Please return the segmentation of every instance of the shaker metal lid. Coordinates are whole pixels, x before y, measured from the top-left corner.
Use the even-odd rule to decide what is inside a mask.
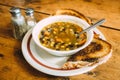
[[[10,13],[13,14],[21,13],[20,8],[16,7],[12,7],[10,10]]]
[[[26,15],[32,15],[34,11],[34,9],[32,8],[27,8],[25,11]]]

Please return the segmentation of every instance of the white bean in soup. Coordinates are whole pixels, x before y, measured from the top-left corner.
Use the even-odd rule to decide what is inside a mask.
[[[82,27],[81,27],[78,25],[73,23],[67,22],[57,22],[50,24],[44,27],[41,31],[39,35],[39,39],[41,44],[46,47],[54,50],[66,51],[67,50],[73,50],[81,46],[85,43],[87,38],[86,33],[84,33],[79,36],[79,32],[81,32],[83,30]]]

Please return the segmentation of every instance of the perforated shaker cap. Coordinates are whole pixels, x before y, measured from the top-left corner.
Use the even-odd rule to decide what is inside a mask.
[[[25,11],[26,15],[33,15],[34,11],[34,9],[32,8],[27,8]]]
[[[16,16],[21,14],[20,8],[16,7],[12,7],[10,10],[10,13],[13,15],[11,16]]]

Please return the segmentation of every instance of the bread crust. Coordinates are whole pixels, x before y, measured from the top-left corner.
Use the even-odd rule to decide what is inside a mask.
[[[111,49],[111,44],[110,44],[106,41],[99,38],[94,38],[90,45],[88,46],[82,50],[81,50],[77,53],[71,56],[68,60],[68,61],[72,61],[85,60],[86,58],[86,60],[90,58],[100,58],[105,56],[110,53]]]
[[[68,15],[75,16],[84,20],[88,23],[91,24],[91,20],[89,19],[83,14],[73,9],[61,9],[57,10],[54,14],[53,12],[53,15]]]
[[[106,41],[99,38],[94,38],[90,45],[89,45],[85,48],[84,49],[79,51],[78,53],[74,54],[68,58],[67,62],[62,66],[62,69],[72,69],[81,68],[81,67],[93,65],[98,62],[98,59],[103,57],[109,54],[111,50],[111,44],[110,44]]]

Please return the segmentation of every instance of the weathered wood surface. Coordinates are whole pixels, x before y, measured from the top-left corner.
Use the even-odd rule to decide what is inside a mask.
[[[0,80],[120,80],[120,31],[117,31],[104,28],[99,28],[102,33],[104,34],[107,39],[108,42],[112,44],[113,48],[113,51],[112,56],[107,63],[103,64],[99,66],[93,70],[85,74],[68,77],[67,78],[63,77],[56,77],[45,74],[36,70],[29,65],[25,60],[22,54],[21,49],[21,41],[19,41],[13,38],[11,28],[10,20],[11,16],[9,12],[10,7],[0,5]],[[120,0],[0,0],[0,3],[4,4],[9,5],[15,6],[23,8],[29,7],[33,8],[38,11],[50,13],[51,14],[58,9],[63,8],[71,8],[79,11],[87,16],[92,18],[95,19],[99,19],[104,18],[108,21],[103,24],[114,28],[119,28],[120,30]],[[39,13],[35,13],[35,17],[36,17],[38,21],[48,16],[48,15],[41,14]],[[23,13],[24,15],[24,11],[23,9]]]

